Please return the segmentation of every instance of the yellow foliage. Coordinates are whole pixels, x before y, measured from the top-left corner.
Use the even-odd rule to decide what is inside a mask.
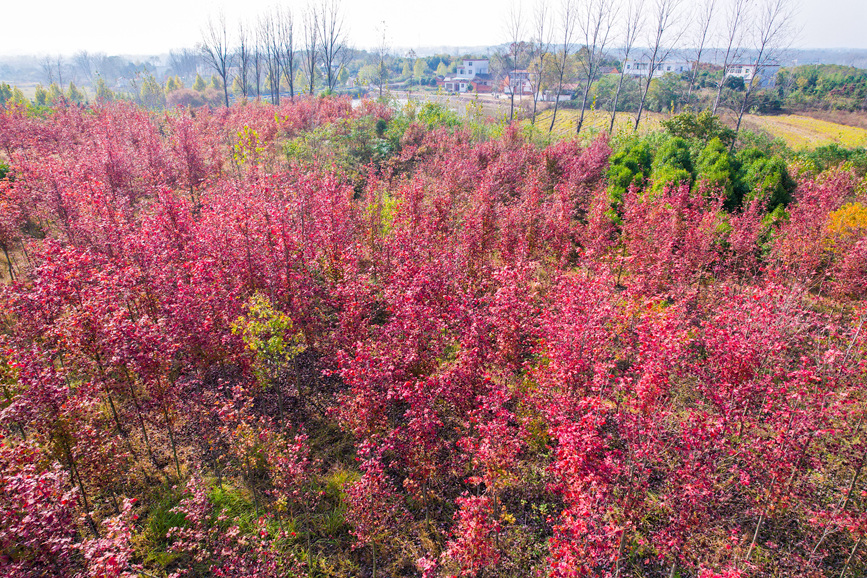
[[[238,131],[238,139],[234,147],[233,155],[237,163],[253,163],[258,161],[265,151],[265,147],[262,146],[260,140],[256,131],[245,125],[242,129]]]
[[[859,202],[846,204],[838,210],[830,213],[826,225],[827,248],[833,251],[840,245],[846,245],[867,233],[867,208]]]

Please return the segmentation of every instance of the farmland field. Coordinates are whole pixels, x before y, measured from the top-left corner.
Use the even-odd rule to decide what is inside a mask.
[[[781,115],[775,116],[745,115],[742,129],[767,133],[772,137],[781,139],[791,148],[795,150],[810,149],[825,145],[836,144],[847,147],[867,146],[867,129],[842,124],[799,115]],[[553,134],[559,137],[568,137],[574,133],[579,111],[570,109],[561,109],[557,113]],[[610,112],[588,110],[585,114],[585,129],[591,136],[607,130],[610,117]],[[647,133],[658,129],[660,121],[668,118],[668,114],[650,112],[643,114],[640,132]],[[635,117],[634,113],[618,113],[614,133],[631,132]],[[549,109],[538,114],[536,125],[547,131],[553,111]],[[734,119],[729,117],[728,122],[734,125]]]
[[[567,137],[574,134],[580,111],[571,109],[561,109],[557,111],[557,116],[552,133],[556,136]],[[610,115],[609,111],[587,110],[585,114],[584,126],[582,132],[586,130],[589,134],[594,135],[608,130]],[[644,112],[640,128],[640,133],[651,132],[659,128],[659,122],[668,116],[660,113]],[[618,113],[615,124],[615,134],[623,131],[631,132],[634,124],[635,115],[631,113]],[[539,114],[536,121],[538,126],[547,131],[554,109],[549,109]],[[529,125],[529,119],[524,123]]]
[[[744,119],[745,127],[752,130],[759,129],[785,141],[788,146],[797,150],[809,149],[825,145],[834,144],[849,147],[867,146],[867,130],[864,129],[798,115],[761,116],[755,115],[746,115]]]

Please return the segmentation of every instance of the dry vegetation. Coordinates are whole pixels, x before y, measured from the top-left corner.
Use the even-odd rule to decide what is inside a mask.
[[[808,149],[835,143],[847,147],[858,147],[867,146],[867,129],[799,115],[789,115],[769,116],[747,115],[744,122],[746,128],[756,131],[765,132],[776,138],[780,138],[785,141],[788,146],[796,150]]]

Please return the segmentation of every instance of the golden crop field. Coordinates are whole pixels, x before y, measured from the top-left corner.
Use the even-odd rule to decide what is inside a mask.
[[[558,110],[552,134],[558,137],[569,137],[574,135],[580,111],[569,109]],[[610,121],[610,113],[606,111],[588,110],[585,113],[584,123],[581,134],[594,135],[608,130]],[[668,117],[660,113],[644,112],[639,129],[642,133],[658,129],[660,120]],[[619,112],[616,118],[614,129],[614,133],[626,132],[631,134],[634,124],[635,114]],[[536,127],[547,132],[553,113],[553,108],[538,114],[536,121]],[[524,120],[525,125],[530,125],[530,120]]]
[[[788,146],[797,150],[808,149],[835,143],[847,147],[867,146],[867,130],[860,128],[834,123],[805,116],[795,115],[762,116],[754,115],[746,115],[744,121],[750,129],[757,128],[785,141]]]

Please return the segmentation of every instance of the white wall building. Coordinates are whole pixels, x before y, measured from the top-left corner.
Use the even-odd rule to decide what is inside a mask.
[[[653,78],[659,78],[667,74],[682,74],[692,70],[692,63],[687,61],[665,60],[657,63],[653,74]],[[625,74],[636,77],[647,77],[649,71],[650,63],[650,59],[641,59],[635,60],[631,59],[627,59],[625,63]]]
[[[482,92],[491,92],[492,84],[492,80],[489,73],[489,59],[465,59],[457,66],[456,73],[446,76],[438,81],[438,85],[443,87],[448,92],[467,92],[471,91]]]
[[[780,67],[778,64],[767,64],[760,67],[754,63],[732,63],[726,70],[726,77],[732,76],[742,78],[746,86],[753,82],[758,82],[757,86],[761,88],[774,88],[776,77]]]
[[[489,74],[489,60],[485,59],[467,59],[457,66],[457,70],[454,76],[457,78],[471,79],[478,75],[485,74]]]

